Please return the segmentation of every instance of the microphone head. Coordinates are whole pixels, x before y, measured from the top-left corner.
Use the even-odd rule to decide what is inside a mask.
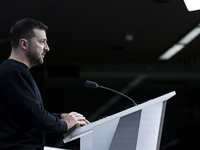
[[[85,85],[86,87],[93,88],[98,88],[100,86],[95,82],[86,80]]]

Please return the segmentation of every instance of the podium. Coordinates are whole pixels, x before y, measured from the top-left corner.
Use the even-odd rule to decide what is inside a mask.
[[[53,147],[46,146],[45,145],[44,150],[67,150],[69,149],[64,149]]]
[[[165,111],[167,100],[174,96],[176,93],[174,91],[169,93],[153,99],[128,109],[115,114],[94,122],[90,124],[76,129],[65,137],[63,141],[66,143],[74,140],[80,138],[80,150],[159,150],[163,123]]]

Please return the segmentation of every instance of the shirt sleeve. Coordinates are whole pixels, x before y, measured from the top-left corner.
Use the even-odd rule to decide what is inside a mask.
[[[39,91],[35,90],[35,86],[33,83],[32,79],[26,74],[22,72],[23,73],[18,73],[8,82],[4,92],[6,97],[8,106],[9,106],[11,111],[16,118],[25,125],[31,127],[40,129],[46,131],[51,132],[64,133],[66,132],[68,127],[67,126],[66,122],[63,121],[57,116],[52,115],[47,111],[43,108],[42,100]],[[36,89],[38,89],[37,87],[36,85]]]
[[[63,113],[52,113],[52,115],[61,119],[61,114]]]

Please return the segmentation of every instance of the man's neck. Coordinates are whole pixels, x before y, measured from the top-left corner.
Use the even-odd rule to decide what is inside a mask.
[[[16,51],[18,50],[12,50],[12,51],[9,58],[7,59],[12,59],[20,62],[24,64],[30,69],[32,67],[28,62],[26,59],[26,56],[25,58],[24,54],[17,52]]]

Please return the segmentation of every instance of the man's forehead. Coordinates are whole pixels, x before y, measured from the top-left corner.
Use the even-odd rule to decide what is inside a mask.
[[[46,36],[46,31],[41,29],[36,29],[38,28],[34,29],[33,29],[36,37],[42,38],[46,38],[44,39],[48,38]]]

